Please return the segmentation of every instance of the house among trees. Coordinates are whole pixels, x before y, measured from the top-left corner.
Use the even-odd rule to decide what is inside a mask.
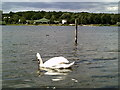
[[[62,22],[62,24],[66,24],[67,22],[67,20],[63,19]]]
[[[50,20],[45,18],[41,18],[43,19],[35,20],[34,19],[34,23],[37,24],[41,23],[44,24],[49,24]]]

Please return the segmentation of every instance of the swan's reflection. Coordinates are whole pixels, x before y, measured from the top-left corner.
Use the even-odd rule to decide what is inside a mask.
[[[38,71],[39,77],[44,76],[42,75],[47,75],[56,76],[52,78],[52,81],[57,81],[64,80],[66,76],[67,74],[68,76],[68,73],[72,72],[72,69],[54,69],[44,68],[40,68]]]

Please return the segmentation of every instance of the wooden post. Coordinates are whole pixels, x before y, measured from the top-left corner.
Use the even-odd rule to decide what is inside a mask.
[[[75,19],[75,45],[77,45],[78,41],[77,42],[78,34],[78,30],[77,19]]]

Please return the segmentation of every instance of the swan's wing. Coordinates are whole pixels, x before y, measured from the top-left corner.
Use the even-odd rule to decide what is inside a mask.
[[[69,63],[69,62],[66,58],[62,57],[55,57],[50,59],[44,63],[44,67],[51,67],[57,65],[61,63]]]
[[[75,62],[73,62],[69,64],[59,64],[52,67],[50,67],[54,69],[57,68],[68,68],[72,66]]]

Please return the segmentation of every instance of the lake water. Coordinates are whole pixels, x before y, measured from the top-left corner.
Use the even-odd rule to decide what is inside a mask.
[[[76,47],[74,44],[74,31],[75,27],[73,26],[3,26],[2,29],[2,62],[2,66],[3,70],[2,75],[3,85],[2,83],[3,88],[54,88],[52,89],[59,88],[103,88],[118,87],[118,27],[106,27],[108,26],[103,27],[79,26],[78,29],[78,44]],[[68,59],[70,62],[75,61],[75,63],[70,72],[58,74],[52,73],[41,72],[40,75],[37,72],[37,65],[36,54],[38,51],[41,55],[44,61],[56,56],[62,56]]]

